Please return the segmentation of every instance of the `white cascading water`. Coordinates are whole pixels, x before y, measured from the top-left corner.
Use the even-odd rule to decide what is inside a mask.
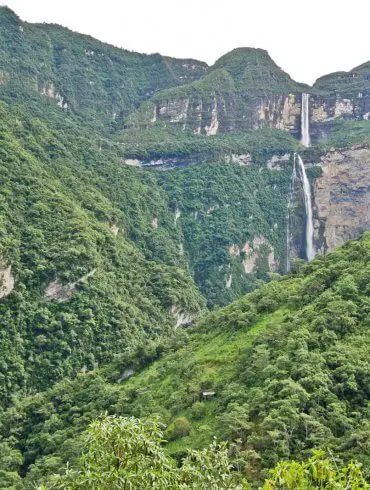
[[[295,154],[294,157],[297,158],[302,179],[302,184],[304,193],[304,197],[306,216],[306,256],[308,261],[310,261],[315,257],[315,253],[313,243],[313,222],[312,203],[311,194],[310,183],[307,177],[304,164],[302,159],[299,154]]]
[[[309,120],[309,94],[305,93],[302,93],[302,97],[301,120],[301,143],[306,147],[310,146]]]
[[[295,154],[294,156],[293,165],[293,169],[290,188],[290,192],[288,201],[287,212],[287,220],[286,243],[286,271],[289,272],[291,268],[290,259],[290,215],[294,197],[294,187],[296,178],[297,176],[296,171]]]

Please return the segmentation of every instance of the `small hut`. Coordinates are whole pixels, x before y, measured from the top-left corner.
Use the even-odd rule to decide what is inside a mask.
[[[204,400],[208,400],[214,397],[217,394],[213,391],[204,391],[206,392],[202,392],[202,399]]]

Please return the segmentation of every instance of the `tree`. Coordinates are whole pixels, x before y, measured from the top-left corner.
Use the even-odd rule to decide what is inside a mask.
[[[364,478],[361,471],[361,465],[358,463],[350,463],[339,470],[334,460],[328,459],[323,451],[315,451],[312,457],[305,462],[289,461],[282,461],[271,471],[272,475],[271,479],[266,480],[263,486],[263,490],[312,490],[317,489],[336,490],[334,489],[342,490],[349,489],[353,490],[368,489],[369,487]]]
[[[90,424],[86,437],[86,451],[78,461],[76,468],[67,468],[65,475],[55,475],[44,489],[73,490],[124,490],[169,489],[173,490],[198,489],[240,489],[248,487],[231,468],[226,445],[214,442],[211,446],[200,451],[190,450],[179,469],[174,460],[167,455],[162,448],[163,434],[158,422],[153,420],[141,421],[137,419],[112,416],[106,416]]]

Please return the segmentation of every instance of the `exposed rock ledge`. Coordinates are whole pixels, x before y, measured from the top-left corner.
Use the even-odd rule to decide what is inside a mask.
[[[0,258],[0,299],[6,297],[13,291],[14,287],[15,280],[11,272],[11,266],[5,267],[5,265],[3,262],[1,256]]]
[[[94,275],[97,269],[93,269],[93,270],[86,274],[76,281],[72,283],[63,284],[57,279],[53,281],[49,282],[45,289],[44,298],[50,301],[55,300],[59,302],[64,302],[70,300],[75,292],[76,286],[81,283],[85,282],[88,278]]]
[[[260,236],[255,236],[251,243],[247,241],[242,248],[235,244],[231,244],[228,248],[229,254],[236,258],[239,257],[243,252],[243,258],[242,263],[244,270],[246,274],[253,274],[254,272],[255,266],[258,258],[262,256],[263,252],[262,248],[265,246],[268,251],[267,259],[270,271],[276,271],[277,267],[277,264],[274,257],[274,249],[264,237]],[[230,281],[229,277],[226,281]]]
[[[182,311],[182,309],[175,305],[170,308],[169,313],[174,317],[176,321],[175,328],[182,326],[190,325],[192,323],[193,319],[192,315],[188,312]]]

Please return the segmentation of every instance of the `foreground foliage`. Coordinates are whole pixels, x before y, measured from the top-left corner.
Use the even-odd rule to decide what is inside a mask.
[[[197,489],[202,490],[215,489],[249,489],[249,485],[233,468],[229,459],[226,445],[214,442],[206,449],[189,451],[179,466],[162,450],[163,434],[157,422],[150,420],[145,422],[132,418],[105,417],[92,423],[87,431],[86,440],[87,449],[74,468],[68,468],[64,474],[52,477],[48,485],[40,487],[46,489],[73,490],[155,489],[164,490]],[[326,458],[323,452],[317,451],[306,462],[282,461],[271,472],[273,476],[264,482],[263,490],[304,490],[322,488],[329,490],[344,489],[359,490],[369,488],[361,472],[361,465],[354,463],[340,469],[336,466],[335,462]]]
[[[163,434],[158,423],[154,421],[143,422],[133,418],[125,418],[107,417],[91,423],[86,438],[87,450],[80,459],[75,469],[67,469],[65,475],[53,478],[50,488],[70,490],[76,490],[153,489],[222,489],[239,488],[238,476],[231,471],[232,466],[228,458],[226,446],[215,442],[208,448],[201,451],[191,451],[183,461],[180,467],[166,454],[161,446],[163,442]]]
[[[357,490],[370,488],[362,475],[361,466],[357,463],[349,463],[346,467],[338,468],[335,461],[325,457],[324,451],[315,451],[313,456],[304,462],[288,461],[281,461],[272,472],[272,477],[265,482],[263,486],[263,490],[300,490],[319,489],[324,488],[328,490],[341,490],[346,489]]]

